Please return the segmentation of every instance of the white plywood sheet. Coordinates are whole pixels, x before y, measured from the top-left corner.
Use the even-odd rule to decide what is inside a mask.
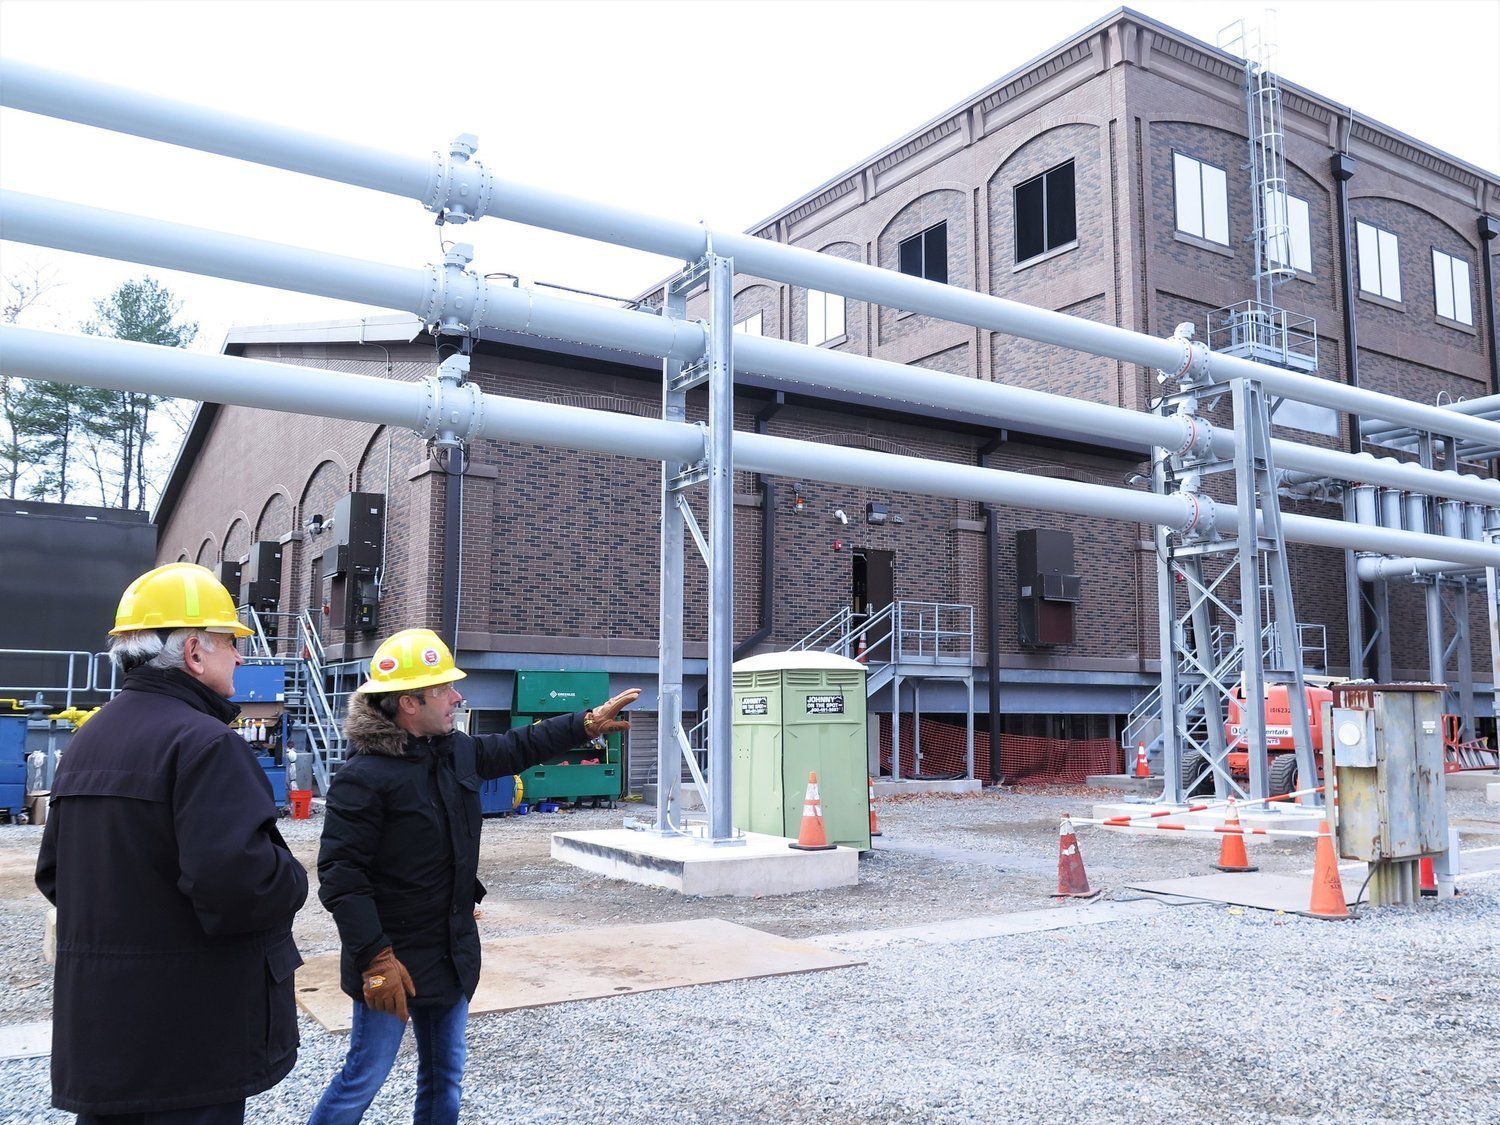
[[[698,920],[564,932],[484,942],[481,980],[470,1007],[471,1015],[732,980],[811,972],[860,964],[858,960],[817,945],[791,940],[719,919]],[[348,1031],[351,1018],[351,1001],[339,990],[337,954],[311,958],[297,973],[297,998],[302,1008],[329,1031]]]
[[[0,1060],[23,1059],[51,1055],[52,1022],[48,1020],[0,1027]]]
[[[1310,905],[1311,881],[1305,877],[1265,873],[1219,873],[1217,874],[1129,884],[1131,889],[1181,900],[1195,900],[1290,912],[1305,912]],[[1353,879],[1348,872],[1341,871],[1341,883],[1346,903],[1353,903],[1356,899],[1362,879]]]

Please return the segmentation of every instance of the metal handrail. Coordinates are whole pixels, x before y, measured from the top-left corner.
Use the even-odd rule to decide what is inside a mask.
[[[23,693],[34,696],[62,693],[65,701],[65,708],[72,708],[75,694],[83,695],[95,691],[93,662],[95,654],[87,651],[73,650],[0,649],[0,657],[20,657],[65,658],[67,662],[67,682],[59,687],[54,684],[42,685],[0,685],[0,695],[9,697],[11,693]],[[83,657],[82,681],[75,679],[76,660]]]
[[[863,641],[866,653],[875,651],[890,641],[890,657],[867,661],[871,680],[888,666],[899,663],[972,666],[975,658],[974,607],[968,604],[897,600],[868,615],[859,616],[846,606],[792,646],[794,650],[819,649],[855,657],[857,641]]]
[[[845,606],[811,632],[800,639],[790,647],[794,650],[804,650],[823,646],[823,642],[831,635],[839,637],[835,647],[842,649],[844,640],[847,638],[853,614],[850,607]]]

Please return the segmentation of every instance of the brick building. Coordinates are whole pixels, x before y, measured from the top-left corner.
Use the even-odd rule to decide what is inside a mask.
[[[1243,69],[1238,59],[1122,8],[751,228],[768,238],[1158,335],[1255,295]],[[1100,737],[1156,681],[1156,564],[1148,527],[1016,509],[997,511],[998,554],[988,559],[985,509],[972,503],[741,474],[736,488],[736,638],[781,648],[815,628],[854,597],[855,568],[887,566],[894,597],[969,605],[988,620],[987,569],[998,575],[998,651],[988,653],[979,627],[981,673],[997,668],[1006,730],[1063,737]],[[1296,275],[1275,290],[1276,304],[1316,321],[1318,374],[1430,404],[1497,393],[1492,267],[1500,178],[1284,82],[1289,240],[1281,250]],[[613,457],[482,441],[472,450],[462,482],[457,634],[471,702],[484,721],[501,721],[518,667],[601,667],[654,698],[658,465]],[[314,564],[327,548],[308,526],[351,489],[388,496],[379,631],[442,621],[446,479],[412,435],[349,422],[204,406],[159,505],[160,557],[216,564],[245,557],[254,541],[282,543],[282,610],[297,612],[327,598]],[[741,275],[734,300],[740,330],[1142,410],[1156,384],[1152,373],[1129,365]],[[1140,468],[1145,450],[974,417],[831,396],[813,398],[751,373],[736,391],[738,429],[1116,485]],[[473,377],[489,392],[657,417],[661,373],[656,361],[504,333],[485,333],[473,356]],[[435,343],[412,318],[393,316],[346,323],[233,331],[227,353],[401,379],[434,371]],[[1041,650],[1020,644],[1015,593],[1015,531],[1051,527],[1073,533],[1082,588],[1074,644]],[[1299,620],[1327,625],[1330,670],[1348,666],[1342,560],[1330,551],[1292,550]],[[1420,591],[1393,589],[1397,675],[1426,677]],[[690,550],[688,674],[702,675],[704,582]],[[1345,448],[1349,439],[1311,410],[1285,436]],[[376,635],[344,632],[324,637],[335,660],[368,655]],[[1347,177],[1348,241],[1345,245],[1334,156]],[[1475,629],[1475,668],[1488,669],[1487,628]],[[959,711],[957,696],[937,689],[926,710]],[[876,525],[863,517],[873,502],[897,517]],[[1337,509],[1310,501],[1303,510],[1330,517]],[[775,534],[762,536],[770,503]],[[1346,302],[1345,263],[1355,283]]]

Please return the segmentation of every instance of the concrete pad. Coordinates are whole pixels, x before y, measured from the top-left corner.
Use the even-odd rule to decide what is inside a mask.
[[[876,798],[906,795],[951,794],[978,793],[982,791],[982,783],[977,779],[933,780],[909,780],[893,781],[889,779],[874,779],[873,791]]]
[[[1174,814],[1155,820],[1173,823],[1204,826],[1220,826],[1228,820],[1228,809],[1223,808],[1187,813],[1184,806],[1174,806],[1124,802],[1095,804],[1090,815],[1097,820],[1125,816],[1140,816],[1148,811],[1171,808]],[[1248,828],[1267,828],[1294,831],[1316,831],[1324,816],[1322,809],[1291,805],[1273,812],[1238,809],[1241,825]],[[1141,827],[1111,826],[1109,830],[1136,833],[1161,831],[1155,828]],[[1181,833],[1185,836],[1198,836],[1198,833]]]
[[[715,918],[656,924],[612,927],[482,942],[483,970],[469,1011],[474,1015],[717,982],[803,973],[858,965],[860,961],[807,942],[794,941]],[[337,953],[310,958],[296,973],[297,999],[302,1008],[328,1031],[345,1032],[351,1027],[352,1003],[340,990]]]
[[[841,846],[828,851],[801,851],[791,848],[786,838],[748,832],[742,845],[715,846],[682,837],[664,837],[627,828],[553,834],[551,857],[606,877],[670,889],[685,895],[759,897],[851,886],[858,884],[858,850]]]
[[[1490,786],[1500,784],[1500,771],[1465,771],[1444,774],[1445,784],[1448,790],[1490,792]]]
[[[696,784],[686,783],[681,786],[681,807],[686,810],[695,811],[704,809],[705,806]],[[658,786],[654,783],[643,786],[642,793],[642,805],[648,809],[655,809],[658,798]]]
[[[906,942],[925,944],[950,944],[1140,918],[1166,908],[1165,904],[1150,900],[1097,902],[1072,905],[1066,903],[1047,909],[950,920],[934,924],[822,935],[806,939],[809,943],[832,949],[860,952]]]
[[[0,1027],[0,1061],[50,1056],[51,1051],[52,1022],[48,1020]]]
[[[1303,912],[1309,908],[1312,888],[1310,878],[1266,873],[1222,873],[1209,875],[1129,884],[1130,889],[1177,899],[1188,899],[1244,906],[1258,909]],[[1346,902],[1352,904],[1358,897],[1359,881],[1340,878]]]
[[[1500,782],[1494,782],[1486,784],[1486,799],[1488,803],[1495,804],[1500,804]]]
[[[1160,795],[1164,787],[1164,781],[1160,776],[1140,778],[1128,774],[1111,774],[1086,776],[1085,783],[1090,788],[1101,788],[1147,795]]]

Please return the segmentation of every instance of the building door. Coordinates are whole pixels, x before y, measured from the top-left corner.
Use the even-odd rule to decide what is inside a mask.
[[[870,618],[893,602],[893,567],[894,551],[860,548],[852,552],[852,575],[851,606],[856,622]],[[891,660],[891,626],[888,619],[876,627],[873,634],[867,637],[867,652],[870,660],[882,662]]]

